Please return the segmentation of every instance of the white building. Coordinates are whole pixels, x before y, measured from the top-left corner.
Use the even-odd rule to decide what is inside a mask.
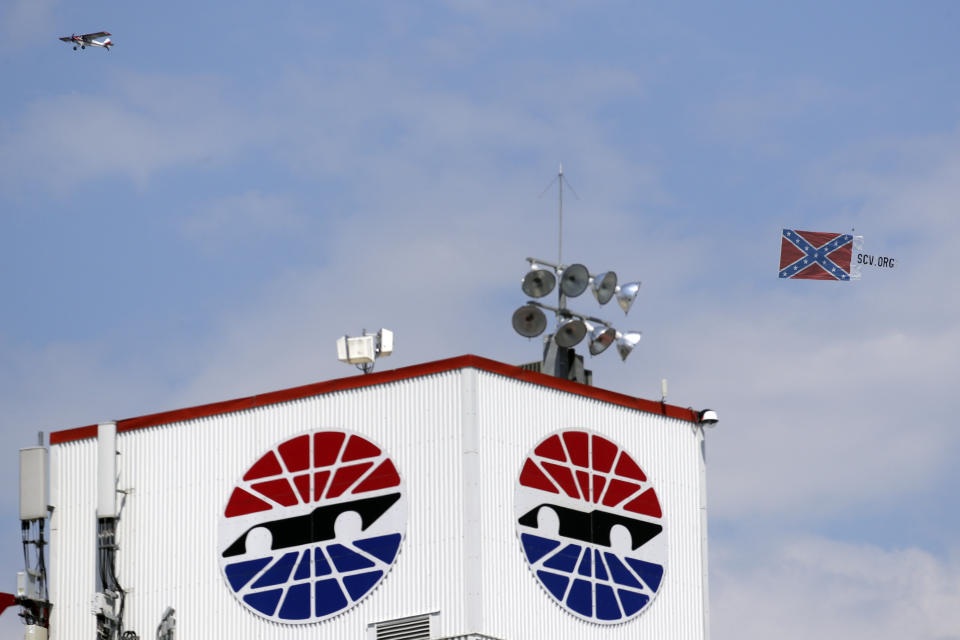
[[[474,356],[461,357],[116,422],[118,517],[116,521],[116,580],[125,592],[123,627],[151,639],[167,606],[176,609],[176,639],[403,640],[427,638],[496,638],[504,640],[699,640],[709,637],[703,430],[695,411],[577,384]],[[95,639],[96,623],[90,604],[105,578],[98,576],[98,425],[51,433],[50,468],[50,639]]]

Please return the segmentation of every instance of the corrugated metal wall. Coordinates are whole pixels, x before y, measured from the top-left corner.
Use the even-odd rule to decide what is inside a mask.
[[[64,632],[58,637],[69,638],[95,638],[95,622],[91,613],[90,601],[94,592],[96,539],[96,467],[97,447],[96,438],[52,447],[50,462],[50,500],[54,508],[50,521],[49,584],[50,597],[53,604],[51,624]],[[51,639],[59,635],[53,630]]]
[[[235,413],[123,433],[118,436],[120,489],[131,488],[118,525],[118,575],[121,585],[130,590],[125,625],[150,639],[166,605],[176,608],[178,638],[185,640],[217,638],[299,639],[336,638],[364,640],[369,622],[443,610],[436,628],[462,629],[456,590],[449,587],[462,581],[460,517],[460,494],[459,371],[321,396]],[[371,595],[339,617],[318,625],[284,625],[265,621],[241,607],[225,584],[218,564],[217,525],[235,482],[260,455],[277,442],[299,432],[324,426],[355,430],[380,443],[397,464],[410,494],[408,529],[394,567]],[[53,446],[51,498],[56,507],[51,557],[51,595],[56,603],[51,624],[53,640],[91,639],[95,627],[88,602],[94,591],[95,466],[96,458],[94,440]]]
[[[692,423],[644,413],[577,396],[480,372],[479,424],[482,477],[505,480],[482,483],[483,595],[484,633],[511,640],[565,638],[590,639],[703,639],[700,502],[700,453],[698,430]],[[636,618],[617,626],[599,626],[580,621],[557,605],[537,582],[527,564],[515,532],[513,503],[515,486],[523,461],[534,445],[551,432],[565,428],[589,429],[609,437],[633,455],[656,488],[662,507],[670,547],[664,580],[655,600]]]
[[[438,611],[432,623],[433,635],[452,637],[478,633],[510,640],[605,638],[703,638],[701,585],[698,445],[694,426],[478,371],[466,369],[334,393],[222,415],[121,433],[118,437],[120,488],[128,490],[119,523],[118,579],[129,592],[125,622],[145,639],[151,638],[166,606],[176,608],[178,638],[183,640],[221,638],[365,640],[370,623]],[[218,522],[235,482],[262,453],[282,439],[319,427],[354,430],[378,442],[395,461],[410,493],[407,532],[393,569],[369,596],[340,616],[314,625],[284,625],[263,620],[238,603],[220,575],[217,545]],[[633,621],[614,627],[595,627],[566,614],[543,591],[529,571],[517,541],[513,519],[513,491],[521,462],[532,446],[547,433],[566,427],[582,427],[608,435],[631,452],[656,484],[669,523],[670,557],[665,582],[652,606]],[[89,602],[94,590],[96,441],[86,440],[51,447],[51,500],[55,507],[51,538],[51,640],[91,639],[95,625]],[[464,467],[479,486],[465,485]],[[464,425],[477,427],[464,442]],[[477,403],[469,401],[476,385]]]

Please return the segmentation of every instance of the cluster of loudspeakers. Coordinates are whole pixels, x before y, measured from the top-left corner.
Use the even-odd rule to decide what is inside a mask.
[[[590,355],[598,355],[615,343],[619,354],[624,361],[643,336],[640,332],[620,332],[606,324],[593,324],[587,318],[560,309],[562,317],[553,338],[559,347],[572,348],[588,337]],[[560,292],[566,297],[578,297],[589,287],[599,304],[604,305],[615,297],[626,315],[636,298],[641,282],[633,282],[623,285],[617,285],[617,275],[611,271],[592,276],[583,264],[575,264],[557,269],[560,280]],[[512,323],[515,330],[522,336],[530,338],[538,336],[546,330],[548,320],[538,304],[531,302],[517,309],[513,315]],[[531,269],[524,277],[521,284],[523,292],[533,298],[540,298],[552,292],[557,285],[557,275],[551,270],[531,261]]]

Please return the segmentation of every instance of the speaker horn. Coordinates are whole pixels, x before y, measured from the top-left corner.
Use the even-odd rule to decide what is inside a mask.
[[[547,323],[544,313],[538,308],[532,305],[528,304],[517,309],[514,313],[512,319],[512,323],[514,330],[522,336],[530,338],[538,336],[545,330]]]
[[[642,335],[640,332],[629,332],[621,334],[618,332],[616,343],[619,354],[624,361],[641,339]]]
[[[596,299],[600,305],[605,305],[612,298],[616,291],[617,281],[617,274],[611,270],[600,274],[590,279],[591,289]]]
[[[641,283],[639,282],[631,282],[631,283],[616,286],[615,293],[618,302],[625,314],[627,314],[638,294]]]
[[[558,346],[565,348],[573,347],[582,341],[587,331],[585,323],[581,320],[577,318],[568,318],[560,322],[554,338]]]
[[[522,284],[522,290],[528,297],[538,298],[542,297],[550,293],[554,288],[556,284],[556,278],[554,273],[535,264],[531,264],[531,270],[523,277]]]
[[[576,297],[582,294],[589,284],[589,273],[586,267],[581,264],[573,264],[564,269],[561,276],[561,290],[563,294],[569,297]]]
[[[614,328],[602,325],[595,327],[588,325],[589,333],[589,350],[591,355],[598,355],[604,351],[615,342],[617,332]]]

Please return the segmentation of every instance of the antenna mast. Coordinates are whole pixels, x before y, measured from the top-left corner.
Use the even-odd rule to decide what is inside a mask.
[[[559,211],[558,234],[558,265],[563,265],[562,256],[562,225],[563,203],[563,178],[562,161],[559,166],[558,176],[559,188]]]

